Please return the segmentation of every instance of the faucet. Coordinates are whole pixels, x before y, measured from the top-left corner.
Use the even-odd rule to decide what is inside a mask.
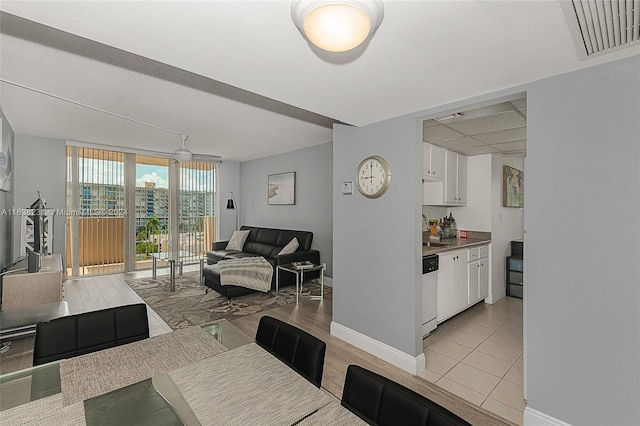
[[[429,231],[429,225],[427,216],[424,214],[422,214],[422,217],[425,224],[426,230]]]
[[[429,234],[429,225],[427,216],[424,214],[422,214],[422,217],[426,227],[426,230]],[[430,238],[430,236],[428,236],[426,240],[426,245],[427,247],[431,247]],[[424,236],[423,239],[423,244],[425,244],[424,240]]]

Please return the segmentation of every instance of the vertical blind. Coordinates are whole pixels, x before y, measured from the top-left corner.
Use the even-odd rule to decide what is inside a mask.
[[[210,249],[211,242],[215,240],[214,201],[214,184],[215,164],[194,161],[180,163],[178,201],[178,225],[180,250],[187,252],[194,258],[206,255],[206,251]]]
[[[67,147],[67,217],[66,221],[67,233],[67,259],[71,259],[72,276],[124,272],[124,229],[127,210],[125,206],[124,165],[124,154],[107,150],[73,147]]]

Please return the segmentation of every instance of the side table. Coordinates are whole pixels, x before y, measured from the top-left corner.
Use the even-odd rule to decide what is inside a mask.
[[[296,267],[291,264],[278,265],[276,268],[276,295],[279,290],[279,274],[281,270],[295,274],[296,278],[296,304],[298,304],[299,300],[300,287],[304,281],[304,274],[308,272],[320,271],[321,289],[319,296],[310,296],[310,299],[315,300],[323,300],[324,280],[323,281],[324,275],[325,265],[324,263],[320,265],[315,265],[308,267],[301,267],[303,268]]]

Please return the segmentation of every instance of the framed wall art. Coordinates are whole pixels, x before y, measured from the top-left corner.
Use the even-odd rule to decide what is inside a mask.
[[[295,189],[296,179],[295,172],[286,172],[288,173],[273,174],[268,176],[268,205],[295,205]]]
[[[7,192],[12,191],[12,163],[11,140],[8,136],[6,138],[3,129],[3,121],[0,117],[0,190]]]
[[[523,171],[505,165],[503,168],[503,206],[507,207],[524,208],[524,175]]]

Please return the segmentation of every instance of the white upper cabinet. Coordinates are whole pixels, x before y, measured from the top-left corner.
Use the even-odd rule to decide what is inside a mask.
[[[444,179],[445,163],[445,149],[428,143],[423,143],[423,171],[422,175],[424,180],[441,181]]]
[[[445,160],[445,168],[444,197],[443,204],[451,206],[462,206],[467,204],[467,157],[452,151],[446,151]]]
[[[438,147],[427,143],[423,143],[423,205],[450,206],[466,206],[467,202],[467,157],[461,154]]]

